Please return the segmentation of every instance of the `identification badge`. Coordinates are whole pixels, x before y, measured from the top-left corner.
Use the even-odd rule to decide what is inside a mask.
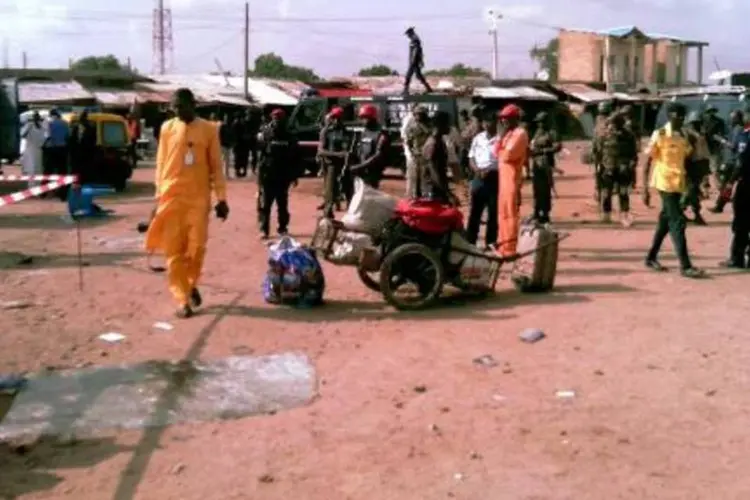
[[[193,166],[195,161],[194,154],[192,148],[192,144],[188,144],[188,150],[185,155],[184,160],[185,167],[186,166]]]

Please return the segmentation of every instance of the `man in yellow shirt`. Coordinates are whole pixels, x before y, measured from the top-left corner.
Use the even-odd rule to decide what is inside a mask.
[[[692,152],[692,148],[683,127],[686,113],[686,107],[679,103],[671,103],[668,109],[669,122],[663,127],[654,131],[648,147],[649,157],[644,170],[644,180],[649,178],[649,171],[653,166],[653,174],[650,185],[657,190],[661,198],[662,206],[652,244],[646,258],[646,266],[657,271],[667,270],[658,261],[658,255],[665,237],[669,234],[680,263],[682,276],[693,278],[702,277],[704,273],[692,265],[689,257],[685,233],[686,221],[681,204],[682,197],[687,187],[686,161]],[[647,187],[644,191],[644,203],[650,207],[650,194]]]
[[[225,221],[230,211],[226,202],[226,184],[223,172],[218,132],[215,124],[197,117],[195,111],[195,97],[189,89],[178,89],[171,100],[176,117],[164,123],[161,129],[157,153],[155,185],[156,205],[146,238],[147,251],[161,251],[165,254],[169,289],[179,306],[176,315],[181,318],[190,317],[203,301],[196,284],[202,271],[208,235],[208,227],[212,190],[217,201],[214,208],[217,218]]]

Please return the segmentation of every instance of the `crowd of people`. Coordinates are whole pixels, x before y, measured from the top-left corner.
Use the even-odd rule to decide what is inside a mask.
[[[229,149],[247,156],[259,180],[258,221],[262,239],[270,236],[271,204],[278,206],[277,234],[286,234],[290,220],[288,207],[289,189],[300,177],[298,144],[281,108],[272,112],[268,123],[253,122],[249,116],[233,123],[244,142],[240,147],[226,139],[229,123],[216,124],[196,117],[193,93],[184,88],[175,93],[172,106],[176,116],[162,125],[157,157],[156,179],[157,203],[148,232],[147,246],[150,251],[161,250],[166,255],[169,286],[179,305],[178,316],[189,317],[202,301],[197,285],[205,249],[212,190],[216,199],[215,213],[222,220],[230,214],[226,198],[226,164]],[[522,109],[511,103],[497,113],[488,113],[480,107],[473,108],[460,133],[451,133],[450,115],[439,111],[430,117],[425,106],[413,106],[402,130],[404,152],[407,160],[405,196],[414,199],[429,199],[453,205],[459,202],[452,185],[463,186],[470,201],[467,238],[476,245],[482,220],[486,213],[485,246],[505,257],[515,256],[520,223],[521,189],[525,178],[532,180],[533,217],[538,224],[550,224],[555,173],[561,173],[555,162],[562,145],[545,112],[534,117],[535,127],[531,137],[522,121]],[[652,245],[644,257],[646,267],[659,271],[665,270],[657,258],[663,241],[669,234],[679,259],[682,276],[697,278],[705,274],[691,264],[685,234],[687,208],[692,208],[698,221],[700,195],[713,162],[718,173],[722,170],[711,157],[710,138],[705,134],[714,111],[708,110],[707,117],[687,117],[684,105],[671,103],[668,123],[654,132],[649,141],[643,175],[643,201],[649,206],[651,188],[658,192],[662,205]],[[343,125],[344,110],[336,106],[329,111],[319,138],[318,155],[324,178],[324,201],[319,207],[324,217],[333,217],[341,201],[351,202],[355,177],[377,190],[389,160],[390,136],[378,121],[379,111],[374,104],[359,107],[361,126],[356,130]],[[613,198],[617,197],[623,226],[631,225],[630,194],[636,185],[640,144],[628,107],[614,111],[607,102],[602,106],[592,146],[595,192],[604,222],[611,221]],[[748,238],[750,231],[750,153],[746,148],[750,133],[742,114],[737,111],[731,138],[715,137],[731,154],[725,174],[717,174],[720,198],[713,210],[718,212],[729,199],[734,200],[733,239],[728,267],[747,268]],[[255,161],[247,146],[258,148]],[[234,162],[242,168],[244,157]],[[732,186],[733,196],[726,195]]]

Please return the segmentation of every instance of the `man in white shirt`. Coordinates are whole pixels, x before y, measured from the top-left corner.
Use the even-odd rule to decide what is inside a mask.
[[[482,122],[482,131],[473,138],[469,152],[469,163],[473,178],[471,182],[471,201],[467,232],[468,241],[473,244],[477,243],[482,215],[486,209],[488,213],[485,238],[486,246],[493,247],[497,244],[498,230],[498,191],[499,187],[498,168],[498,161],[494,153],[495,145],[499,139],[497,133],[497,125],[494,119],[487,117]]]
[[[411,169],[413,171],[413,163],[414,161],[413,156],[408,145],[407,133],[411,125],[415,118],[413,113],[415,105],[411,105],[402,122],[400,133],[405,159],[406,191],[406,197],[410,196],[414,189],[412,176],[409,175]]]

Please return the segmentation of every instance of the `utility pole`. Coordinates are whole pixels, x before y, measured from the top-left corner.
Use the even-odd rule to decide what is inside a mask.
[[[22,53],[22,69],[27,69],[28,67],[28,60],[27,53],[28,52],[24,51]]]
[[[489,34],[492,36],[492,76],[493,80],[497,80],[499,77],[499,58],[498,35],[498,22],[502,17],[497,8],[492,7],[485,9],[485,20],[489,22],[490,26]]]
[[[244,55],[243,74],[244,96],[246,100],[249,100],[249,87],[248,83],[249,71],[250,47],[250,7],[249,2],[245,2],[245,16],[244,39]]]
[[[173,50],[172,13],[171,9],[165,5],[165,0],[156,0],[156,5],[153,11],[153,26],[152,30],[153,58],[153,71],[160,75],[164,75],[171,67],[173,60]]]

